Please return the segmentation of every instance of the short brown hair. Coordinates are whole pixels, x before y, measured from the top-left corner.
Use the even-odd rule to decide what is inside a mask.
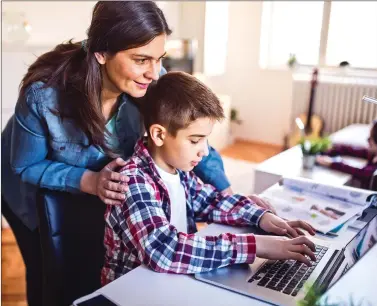
[[[141,109],[144,120],[144,125],[149,134],[149,128],[154,124],[160,124],[166,128],[171,135],[176,136],[177,131],[187,127],[194,121],[200,118],[210,118],[218,121],[224,118],[224,112],[219,100],[213,92],[196,78],[189,74],[182,72],[169,72],[161,77],[157,82],[151,84],[142,102]]]

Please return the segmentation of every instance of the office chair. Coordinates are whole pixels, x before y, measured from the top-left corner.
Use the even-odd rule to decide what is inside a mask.
[[[85,194],[78,194],[74,195],[64,192],[41,189],[39,193],[37,207],[40,226],[40,230],[43,264],[44,285],[43,289],[44,301],[45,306],[68,306],[76,299],[100,288],[100,274],[104,259],[104,248],[103,243],[105,223],[104,219],[105,205],[96,197]]]

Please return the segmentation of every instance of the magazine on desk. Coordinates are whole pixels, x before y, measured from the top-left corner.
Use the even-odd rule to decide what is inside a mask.
[[[275,208],[279,216],[288,220],[295,220],[300,219],[307,222],[320,232],[327,233],[332,231],[356,216],[361,214],[365,208],[377,202],[377,194],[371,191],[345,186],[334,186],[318,183],[308,179],[300,178],[283,178],[279,185],[268,189],[260,195],[269,201]]]

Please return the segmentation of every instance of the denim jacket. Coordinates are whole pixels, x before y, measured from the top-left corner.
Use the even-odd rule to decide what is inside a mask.
[[[99,171],[111,160],[93,145],[91,145],[85,133],[79,129],[73,120],[68,118],[60,119],[53,110],[57,110],[58,102],[58,93],[56,89],[49,87],[44,87],[42,82],[36,82],[27,88],[24,96],[20,96],[15,109],[15,113],[9,121],[2,134],[2,195],[12,210],[29,229],[34,229],[38,226],[36,212],[36,193],[39,188],[44,188],[75,193],[80,193],[80,180],[85,170]],[[124,160],[133,155],[134,147],[142,132],[141,120],[139,111],[128,94],[122,94],[119,98],[119,106],[116,119],[116,133],[119,139],[119,149]],[[230,186],[225,174],[222,161],[220,155],[211,147],[210,154],[193,170],[203,182],[211,184],[219,190],[223,190]]]

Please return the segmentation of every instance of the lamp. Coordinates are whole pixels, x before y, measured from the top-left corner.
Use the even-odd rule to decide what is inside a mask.
[[[32,29],[30,24],[25,17],[24,13],[16,11],[8,11],[6,12],[2,12],[2,40],[4,43],[15,44],[24,44],[30,38],[30,33]]]
[[[365,102],[377,104],[377,99],[375,98],[374,98],[364,95],[362,99],[363,102]]]

